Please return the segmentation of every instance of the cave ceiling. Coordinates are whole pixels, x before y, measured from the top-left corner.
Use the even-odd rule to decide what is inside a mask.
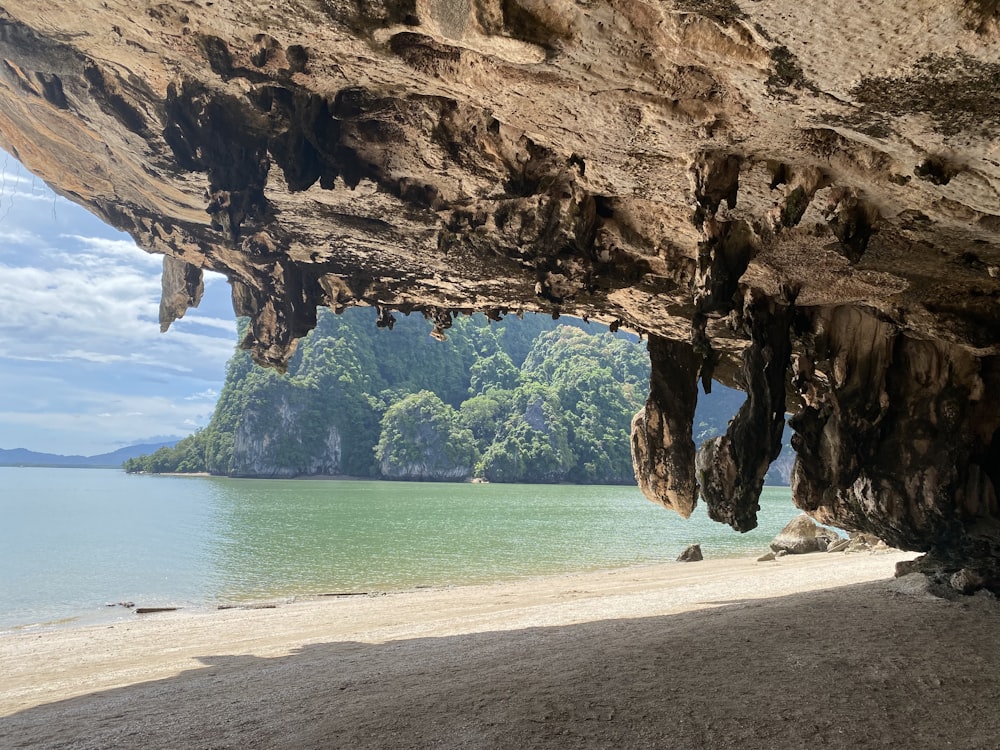
[[[253,320],[243,343],[261,364],[282,368],[322,306],[375,305],[385,326],[399,313],[424,313],[443,337],[455,315],[481,311],[494,318],[524,312],[577,316],[631,329],[647,337],[654,367],[649,402],[632,425],[638,483],[651,498],[687,514],[702,495],[714,517],[742,530],[753,526],[760,486],[790,412],[798,461],[792,482],[796,503],[821,520],[877,533],[898,546],[926,551],[950,570],[974,564],[989,579],[1000,542],[996,487],[1000,482],[1000,241],[1000,21],[995,1],[580,0],[341,0],[170,2],[0,0],[0,143],[57,191],[164,256],[163,327],[199,300],[202,270],[222,272],[231,282],[235,312]],[[749,397],[726,434],[698,449],[689,436],[697,382],[740,386]]]

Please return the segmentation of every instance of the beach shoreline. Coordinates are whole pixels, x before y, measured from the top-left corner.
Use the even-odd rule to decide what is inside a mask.
[[[889,578],[897,561],[914,557],[913,553],[892,552],[877,554],[818,554],[784,557],[772,562],[756,562],[754,558],[726,558],[690,563],[650,563],[614,569],[540,576],[494,583],[407,589],[389,592],[364,592],[357,595],[329,594],[247,602],[118,618],[110,622],[10,633],[0,637],[0,673],[5,675],[0,693],[0,716],[99,690],[119,688],[140,681],[165,679],[199,665],[199,655],[231,653],[267,658],[289,653],[313,643],[336,641],[379,643],[416,637],[461,635],[477,632],[565,626],[596,619],[666,615],[719,606],[718,602],[746,601]]]
[[[0,637],[0,735],[6,748],[93,750],[117,747],[316,750],[323,748],[493,750],[511,748],[771,750],[776,747],[877,748],[996,748],[1000,730],[1000,650],[992,648],[1000,615],[997,599],[984,595],[945,600],[931,596],[919,574],[893,579],[895,565],[915,553],[789,555],[771,563],[733,557],[686,564],[669,563],[523,579],[511,582],[418,589],[374,596],[316,597],[274,607],[162,613],[113,624]]]

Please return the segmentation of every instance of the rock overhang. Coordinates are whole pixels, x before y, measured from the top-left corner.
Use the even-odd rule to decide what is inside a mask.
[[[514,0],[366,2],[323,0],[272,5],[238,0],[179,4],[53,1],[42,13],[33,2],[6,2],[0,12],[0,142],[56,189],[164,256],[163,326],[200,298],[200,268],[223,272],[232,283],[234,310],[253,319],[244,343],[262,364],[281,367],[315,320],[317,306],[375,305],[388,326],[394,310],[424,313],[442,336],[456,313],[482,311],[493,317],[523,311],[577,315],[646,333],[654,367],[649,404],[633,425],[639,483],[652,498],[688,513],[701,492],[714,516],[743,530],[755,524],[756,497],[787,411],[795,412],[795,502],[822,520],[876,533],[898,546],[929,551],[944,565],[995,568],[1000,474],[1000,304],[1000,34],[995,4],[976,2],[596,2]],[[689,434],[695,380],[716,378],[747,390],[749,399],[725,436],[696,452]]]

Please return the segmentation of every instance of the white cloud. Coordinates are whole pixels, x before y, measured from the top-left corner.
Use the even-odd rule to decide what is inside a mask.
[[[213,318],[199,315],[198,316],[187,314],[185,317],[177,320],[171,325],[184,327],[191,325],[208,327],[224,331],[232,335],[234,341],[237,328],[235,318],[231,319],[227,319]]]
[[[107,228],[85,210],[54,193],[11,158],[5,161],[0,151],[0,447],[24,447],[48,452],[94,454],[159,435],[183,435],[208,422],[236,342],[236,325],[222,274],[205,273],[206,292],[199,309],[192,309],[165,334],[160,333],[158,319],[162,257],[141,251],[129,237]]]
[[[0,231],[0,243],[9,244],[31,246],[35,246],[41,243],[41,238],[33,232],[20,228],[11,229]]]
[[[18,203],[24,201],[29,201],[54,205],[60,205],[61,202],[68,202],[62,198],[51,193],[46,188],[46,192],[29,192],[17,190],[1,192],[0,194],[0,219],[8,218],[14,211],[18,209]]]
[[[9,157],[0,172],[0,187],[3,190],[16,190],[19,186],[32,187],[37,183],[47,190],[47,187],[44,182],[26,173],[22,173],[19,162],[17,165],[17,171],[12,173],[8,171],[9,167]]]
[[[149,253],[141,249],[131,240],[110,239],[101,237],[88,237],[76,235],[61,235],[62,238],[72,240],[84,248],[83,256],[90,255],[105,259],[111,259],[117,261],[128,261],[145,266],[161,268],[164,255]],[[71,257],[80,257],[82,253],[74,253]]]
[[[184,397],[184,400],[189,401],[206,401],[214,404],[218,398],[219,394],[219,391],[213,388],[209,388],[197,393],[192,394]]]
[[[144,333],[157,317],[159,285],[155,277],[141,274],[130,268],[117,269],[104,267],[88,273],[88,267],[64,268],[18,267],[0,264],[0,332],[15,333],[25,346],[32,346],[35,342],[24,339],[24,333],[70,339],[90,335],[132,336]]]
[[[0,447],[25,447],[39,451],[89,455],[110,451],[122,445],[143,442],[150,434],[170,434],[184,436],[205,425],[211,417],[212,408],[203,403],[181,404],[166,397],[130,397],[120,400],[115,411],[108,411],[106,401],[101,409],[88,410],[86,402],[78,409],[41,412],[14,410],[0,410],[0,434],[16,434],[20,436],[19,445],[0,445]]]
[[[162,335],[158,328],[160,284],[157,276],[129,266],[118,266],[99,256],[75,257],[69,254],[58,254],[63,267],[47,268],[0,265],[0,350],[13,357],[62,361],[73,359],[111,363],[125,361],[170,369],[191,370],[192,357],[219,367],[231,356],[235,339],[235,323],[191,310],[179,328]],[[190,349],[190,354],[180,354],[180,349]]]

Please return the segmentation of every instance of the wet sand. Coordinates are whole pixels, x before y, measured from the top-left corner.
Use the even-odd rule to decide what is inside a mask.
[[[886,747],[1000,747],[1000,605],[984,596],[945,602],[892,575],[895,563],[913,553],[789,556],[767,564],[741,559],[658,565],[532,579],[519,582],[283,603],[271,609],[160,613],[110,625],[20,633],[0,638],[0,746],[17,748],[166,748],[657,747],[661,748]]]

